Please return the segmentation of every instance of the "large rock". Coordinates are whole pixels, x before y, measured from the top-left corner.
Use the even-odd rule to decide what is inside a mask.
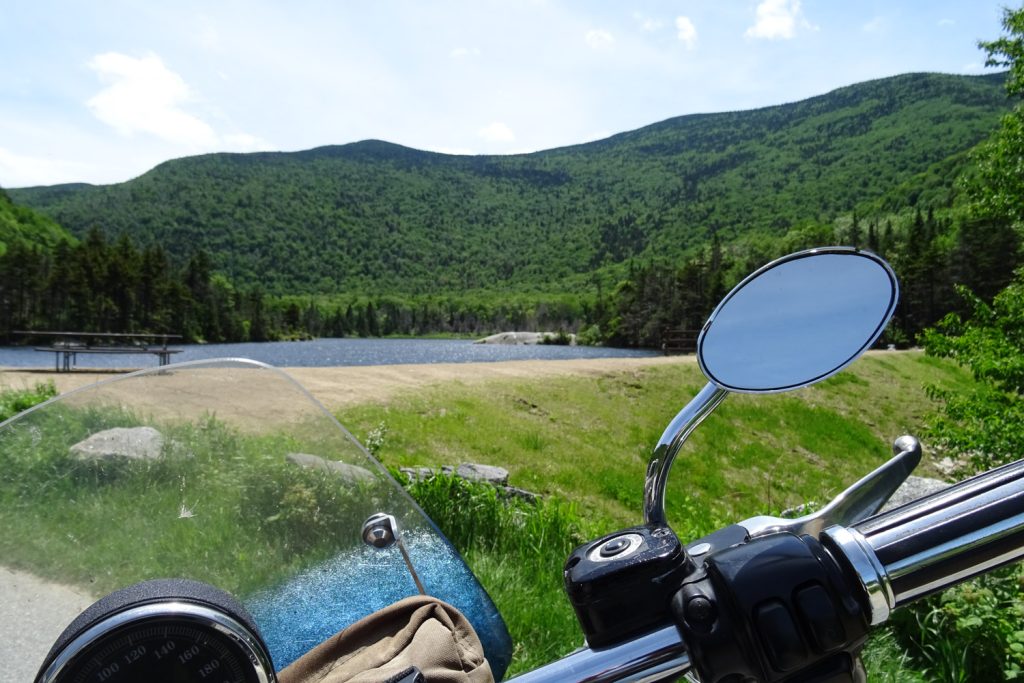
[[[162,457],[164,441],[163,434],[151,427],[136,427],[132,428],[113,428],[96,433],[70,447],[70,453],[73,458],[83,461],[142,460],[157,460]]]
[[[498,333],[478,340],[473,343],[480,344],[519,345],[533,345],[545,343],[545,340],[552,341],[558,339],[558,334],[551,332],[527,332],[511,331]],[[566,336],[570,345],[576,345],[576,334],[570,334]]]
[[[541,337],[541,333],[531,332],[502,332],[476,341],[475,343],[480,344],[522,345],[534,345],[540,343]]]
[[[299,466],[309,469],[314,469],[338,476],[339,479],[352,484],[366,484],[375,482],[376,478],[372,472],[360,466],[352,465],[338,461],[328,460],[319,456],[303,453],[290,453],[285,456],[287,461]]]
[[[435,470],[428,467],[402,467],[399,471],[407,476],[410,482],[416,482],[428,479],[435,475]]]
[[[460,477],[467,480],[488,483],[498,487],[507,485],[509,476],[509,472],[505,469],[500,467],[481,464],[467,463],[463,463],[456,468],[455,473]]]

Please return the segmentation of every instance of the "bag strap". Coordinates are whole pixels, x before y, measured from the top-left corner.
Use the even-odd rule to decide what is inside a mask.
[[[383,683],[426,683],[426,681],[419,669],[413,666],[391,678]]]

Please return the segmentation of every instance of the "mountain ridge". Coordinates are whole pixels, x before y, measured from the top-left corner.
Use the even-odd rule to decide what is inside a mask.
[[[5,188],[8,192],[19,193],[59,189],[71,191],[96,187],[107,187],[131,182],[167,164],[173,164],[182,160],[216,156],[243,157],[255,159],[282,156],[290,156],[310,158],[329,157],[345,150],[379,147],[408,153],[449,158],[493,158],[525,157],[581,148],[591,148],[669,124],[674,124],[689,120],[756,113],[815,103],[852,89],[904,79],[934,76],[977,80],[1001,87],[1005,79],[1005,72],[977,75],[962,75],[937,72],[912,72],[894,76],[879,78],[839,87],[825,93],[800,100],[758,107],[717,112],[698,112],[670,117],[631,130],[615,133],[600,139],[529,152],[506,154],[454,154],[421,149],[377,138],[370,138],[344,143],[332,143],[305,149],[288,151],[278,150],[266,150],[254,152],[213,152],[166,160],[140,175],[117,183],[100,184],[79,182],[12,187]]]
[[[421,292],[494,288],[557,290],[586,286],[591,273],[641,257],[676,258],[715,235],[726,240],[753,232],[780,234],[807,221],[826,222],[882,195],[942,161],[961,154],[986,136],[1010,105],[1002,90],[1003,75],[906,74],[843,87],[805,100],[742,111],[683,115],[595,141],[519,155],[446,155],[373,139],[294,152],[217,153],[166,161],[135,179],[113,185],[62,185],[7,190],[14,199],[47,214],[80,236],[94,225],[147,242],[158,242],[180,260],[197,246],[209,252],[216,268],[241,283],[261,282],[272,292],[404,291]]]

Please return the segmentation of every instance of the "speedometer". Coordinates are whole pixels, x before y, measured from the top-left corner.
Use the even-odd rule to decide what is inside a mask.
[[[122,683],[142,680],[154,683],[272,683],[275,679],[270,656],[249,614],[229,594],[202,583],[184,580],[157,580],[134,585],[103,598],[80,615],[63,633],[47,657],[36,679],[37,683]]]

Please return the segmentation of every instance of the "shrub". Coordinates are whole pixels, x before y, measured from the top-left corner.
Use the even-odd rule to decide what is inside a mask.
[[[916,603],[894,613],[893,618],[899,637],[911,648],[911,652],[927,669],[933,681],[983,681],[1016,680],[1024,677],[1024,593],[1022,589],[1024,567],[1016,565],[951,588],[938,595]]]
[[[922,336],[926,351],[931,355],[951,358],[971,370],[978,382],[972,390],[953,393],[931,389],[932,396],[943,402],[943,410],[930,431],[931,436],[952,450],[969,456],[976,470],[981,470],[1017,459],[1024,450],[1024,302],[1024,271],[1018,271],[1015,282],[996,296],[990,306],[962,287],[960,291],[972,306],[972,315],[965,320],[954,314],[947,316],[936,329],[926,330]]]
[[[931,436],[965,462],[962,473],[966,475],[1017,459],[1024,450],[1024,271],[1018,271],[1013,281],[988,304],[964,288],[959,289],[973,311],[967,319],[951,314],[935,329],[926,330],[922,337],[928,354],[948,357],[971,370],[977,382],[972,389],[955,392],[930,390],[931,395],[942,402],[942,408],[929,432]],[[1011,680],[1024,677],[1024,569],[1018,565],[947,590],[940,595],[915,604],[896,614],[899,636],[911,644],[914,656],[925,663],[936,680],[949,681],[982,680]]]
[[[56,388],[52,381],[38,383],[31,389],[7,389],[0,391],[0,421],[4,421],[25,410],[43,402],[57,395]]]

